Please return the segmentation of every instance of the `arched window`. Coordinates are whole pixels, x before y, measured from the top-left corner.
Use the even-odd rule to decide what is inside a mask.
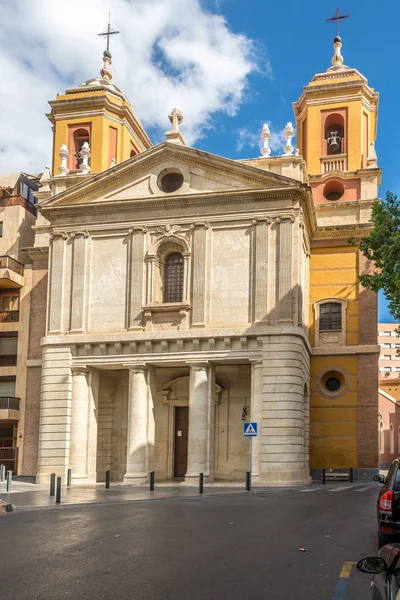
[[[380,421],[379,434],[379,445],[380,453],[384,454],[384,424],[382,420]]]
[[[342,303],[330,303],[320,304],[319,325],[319,331],[323,331],[342,330]]]
[[[182,254],[178,252],[173,252],[166,257],[164,272],[163,301],[165,303],[178,302],[182,302],[183,298],[184,261]]]
[[[325,128],[324,135],[326,146],[326,154],[329,155],[341,154],[345,152],[345,147],[344,143],[345,139],[344,122],[343,116],[335,113],[328,116],[325,122]]]
[[[69,159],[69,168],[72,170],[79,170],[81,161],[80,152],[83,144],[86,142],[90,145],[90,132],[89,128],[80,127],[80,128],[74,130],[72,127],[69,137],[69,150],[70,154]],[[89,160],[89,166],[90,164],[90,158]]]
[[[393,423],[391,423],[390,426],[390,454],[394,454],[394,432]]]

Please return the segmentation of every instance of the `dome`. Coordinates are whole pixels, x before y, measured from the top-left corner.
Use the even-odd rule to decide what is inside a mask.
[[[99,87],[107,90],[113,93],[117,94],[125,99],[123,92],[111,81],[104,78],[91,78],[81,83],[77,88],[92,88]]]

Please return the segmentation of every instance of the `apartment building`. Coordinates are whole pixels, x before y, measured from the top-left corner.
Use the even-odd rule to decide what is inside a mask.
[[[22,451],[24,440],[24,426],[27,352],[28,344],[31,278],[31,270],[25,267],[25,258],[21,248],[32,245],[34,237],[33,226],[36,220],[36,211],[34,193],[40,188],[38,177],[22,173],[0,175],[0,463],[18,474],[18,462],[22,460]]]
[[[398,378],[400,375],[400,354],[398,354],[400,347],[400,338],[395,331],[398,326],[396,323],[378,323],[378,343],[380,347],[379,366],[379,374],[380,378]]]

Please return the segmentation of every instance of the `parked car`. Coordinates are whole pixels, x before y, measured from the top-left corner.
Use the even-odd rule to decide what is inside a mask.
[[[383,475],[375,475],[374,480],[383,484],[378,496],[377,508],[378,528],[378,546],[379,548],[388,543],[400,541],[400,458],[396,458],[393,462],[386,477]]]
[[[357,568],[362,572],[374,575],[372,586],[372,596],[373,600],[400,600],[400,544],[389,544],[382,547],[377,557],[368,557],[361,560],[357,563]]]

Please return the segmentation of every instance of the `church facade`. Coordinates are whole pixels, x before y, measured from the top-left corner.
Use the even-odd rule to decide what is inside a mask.
[[[288,124],[283,155],[270,156],[268,127],[264,125],[262,157],[237,162],[186,146],[180,129],[183,114],[175,109],[170,116],[172,127],[163,143],[153,146],[123,93],[112,82],[110,53],[106,52],[101,76],[57,97],[48,116],[54,128],[53,168],[43,175],[38,197],[40,215],[35,228],[35,246],[25,250],[34,272],[48,271],[48,285],[41,301],[31,302],[31,321],[42,334],[41,345],[31,335],[26,400],[39,408],[38,420],[25,418],[25,426],[38,440],[37,455],[24,456],[26,474],[34,469],[39,483],[47,482],[52,471],[64,476],[70,467],[75,484],[102,481],[108,468],[113,480],[141,484],[155,471],[157,479],[196,482],[200,472],[209,480],[243,480],[248,467],[248,441],[243,438],[243,421],[257,421],[259,434],[253,441],[252,471],[254,484],[283,486],[308,483],[311,469],[355,467],[361,476],[378,468],[377,296],[359,287],[358,276],[370,267],[348,239],[365,235],[380,179],[375,150],[378,96],[359,72],[343,65],[340,38],[336,38],[333,65],[326,72],[315,76],[294,105],[298,150],[292,147],[293,128]]]

